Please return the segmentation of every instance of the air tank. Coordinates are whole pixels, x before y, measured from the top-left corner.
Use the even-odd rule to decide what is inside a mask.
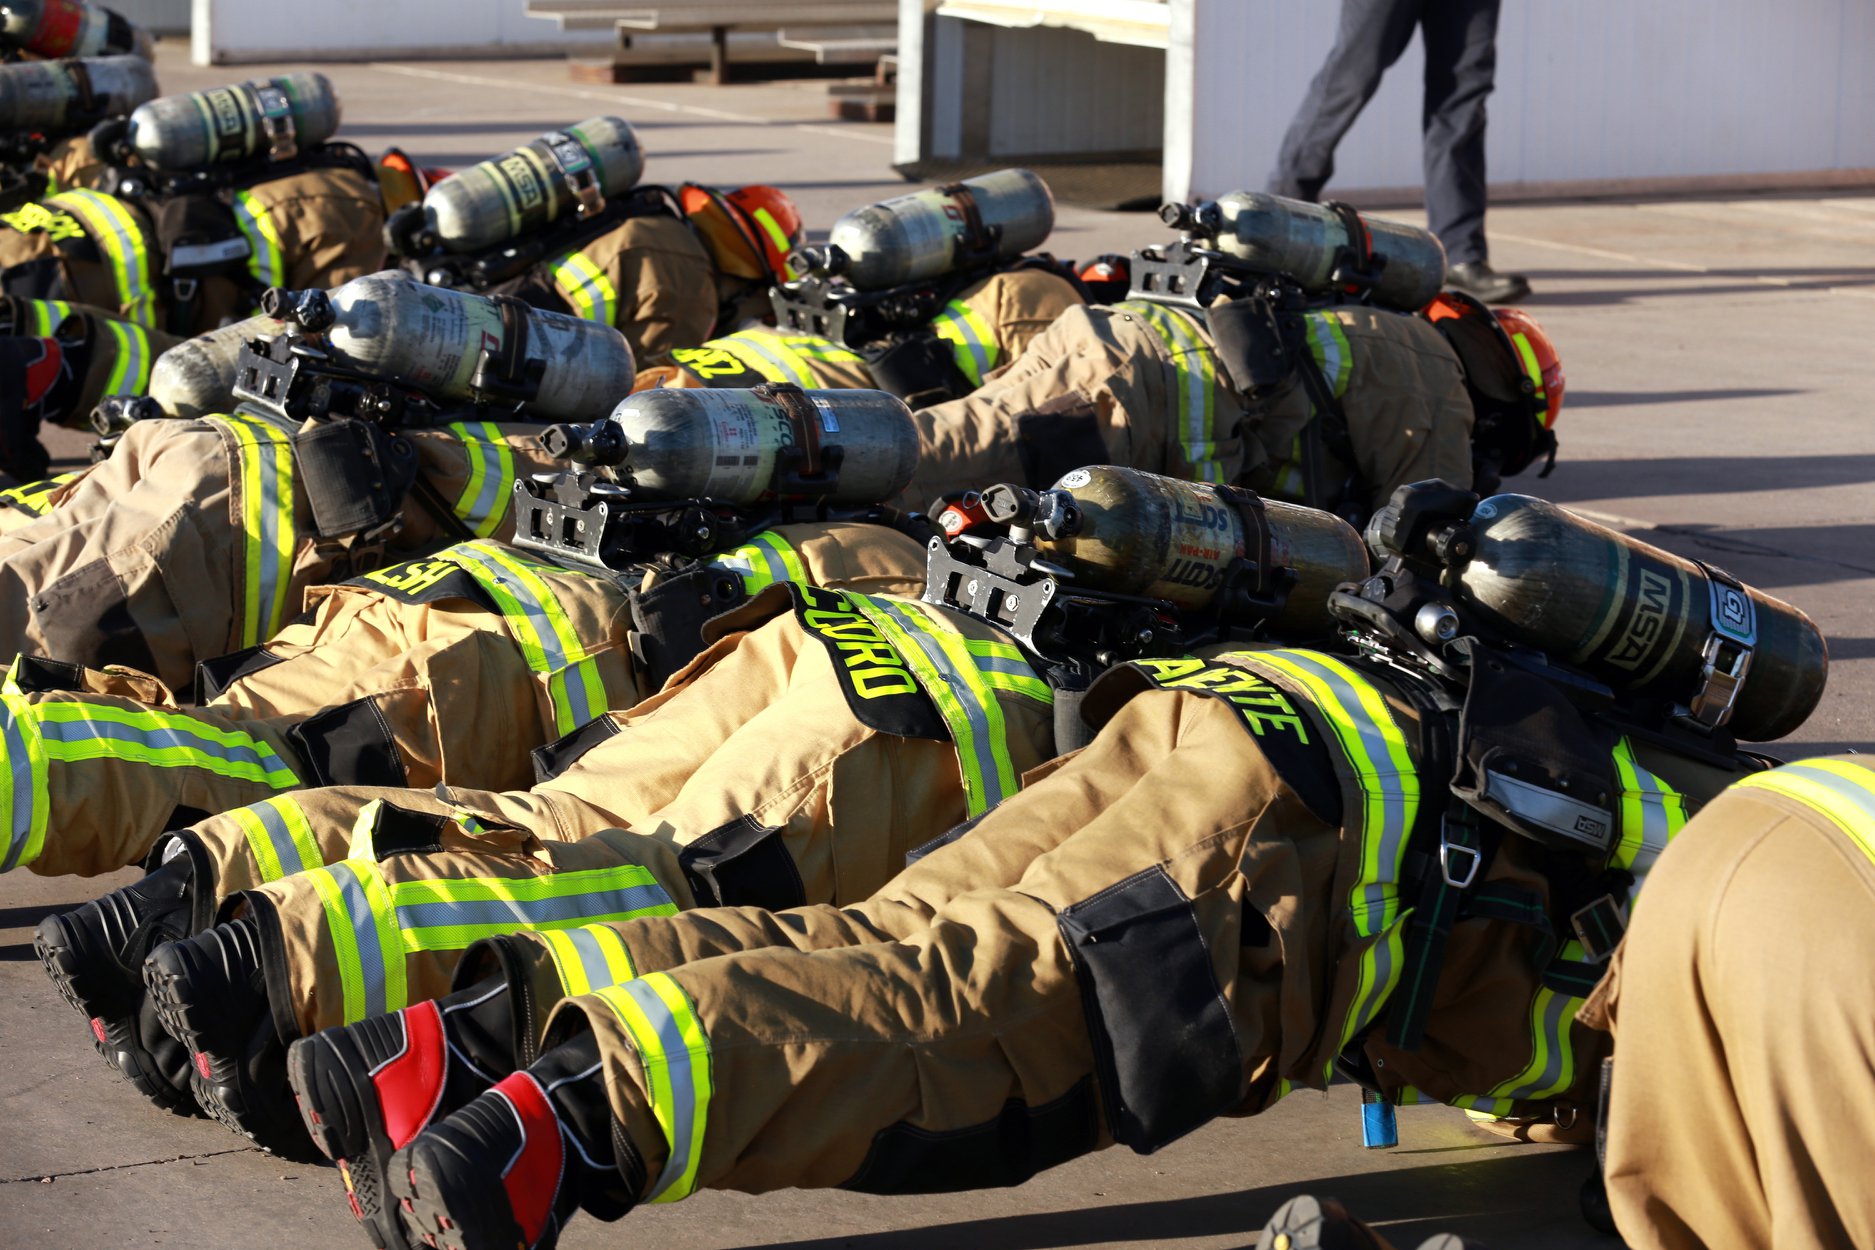
[[[909,484],[919,456],[918,433],[907,406],[896,397],[878,390],[801,390],[658,389],[634,393],[618,404],[604,424],[554,428],[543,439],[550,453],[585,463],[618,466],[649,496],[676,499],[699,498],[740,506],[789,498],[824,498],[835,504],[870,504],[892,499]],[[836,489],[825,495],[788,487],[786,448],[802,446],[809,437],[821,447],[841,447]],[[811,407],[812,431],[802,431],[790,408]],[[794,471],[807,471],[797,460]]]
[[[1037,535],[1037,548],[1047,559],[1072,571],[1077,584],[1111,592],[1165,600],[1191,610],[1207,606],[1223,583],[1225,570],[1233,559],[1247,553],[1243,519],[1217,486],[1166,477],[1131,468],[1102,465],[1074,469],[1054,485],[1074,498],[1082,516],[1078,533],[1052,540]],[[1262,504],[1271,534],[1270,559],[1274,566],[1292,570],[1296,577],[1283,612],[1268,624],[1273,635],[1303,638],[1330,632],[1334,625],[1326,607],[1329,594],[1338,584],[1367,577],[1369,558],[1358,532],[1331,513],[1266,499]]]
[[[296,73],[187,94],[167,96],[145,103],[130,115],[126,137],[130,146],[147,164],[164,171],[188,171],[271,153],[275,142],[269,127],[285,127],[294,150],[309,148],[329,139],[340,127],[340,103],[329,80],[320,73]]]
[[[1251,190],[1227,193],[1213,204],[1168,205],[1161,215],[1203,235],[1221,251],[1257,271],[1285,275],[1311,294],[1330,291],[1337,252],[1349,244],[1346,224],[1335,209]],[[1441,242],[1426,229],[1362,214],[1375,254],[1386,258],[1371,297],[1377,304],[1406,311],[1416,311],[1438,294],[1444,282],[1446,259]]]
[[[285,330],[285,323],[273,317],[261,315],[188,339],[162,353],[152,366],[147,393],[169,417],[192,418],[229,412],[237,402],[233,394],[236,360],[243,344],[253,338],[271,338]]]
[[[423,199],[425,225],[442,247],[453,252],[476,252],[495,246],[576,211],[581,203],[577,183],[589,170],[602,197],[622,194],[637,183],[644,169],[644,154],[630,125],[615,116],[597,116],[561,131],[554,131],[504,155],[476,164],[436,184]]]
[[[1054,206],[1051,191],[1040,177],[1026,169],[1008,169],[965,180],[961,183],[890,199],[846,214],[831,229],[827,247],[808,251],[808,266],[844,278],[859,290],[878,290],[941,275],[959,266],[958,247],[966,238],[968,215],[965,197],[957,189],[966,188],[984,227],[1002,228],[994,255],[1000,260],[1013,260],[1043,243],[1054,226]]]
[[[1577,516],[1544,500],[1504,493],[1479,502],[1472,516],[1476,552],[1456,570],[1454,589],[1459,599],[1505,633],[1591,672],[1618,689],[1689,703],[1702,687],[1703,650],[1713,633],[1712,582],[1699,565]],[[1799,609],[1747,587],[1756,618],[1757,644],[1727,727],[1739,738],[1764,742],[1795,730],[1817,706],[1829,669],[1825,643],[1815,624]]]
[[[55,135],[91,124],[100,118],[122,116],[157,95],[153,68],[148,61],[133,55],[44,61],[26,61],[0,65],[0,131],[35,132]],[[88,109],[80,107],[88,91],[93,105]]]
[[[328,293],[331,321],[321,328],[335,358],[364,374],[414,386],[442,403],[472,399],[472,380],[482,348],[496,349],[503,341],[500,306],[491,298],[417,283],[396,271],[354,279]],[[526,318],[526,358],[545,363],[537,394],[527,405],[534,419],[589,419],[610,409],[631,390],[635,370],[631,349],[616,328],[515,303]]]
[[[85,57],[132,54],[147,60],[152,56],[152,42],[149,34],[114,11],[77,0],[7,0],[0,8],[0,43],[40,58]]]

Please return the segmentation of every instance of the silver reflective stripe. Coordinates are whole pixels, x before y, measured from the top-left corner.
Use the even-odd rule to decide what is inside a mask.
[[[957,676],[953,659],[927,631],[924,621],[913,620],[907,611],[888,599],[874,598],[871,602],[900,625],[906,634],[920,649],[948,686],[953,697],[961,707],[972,728],[972,744],[977,769],[985,788],[985,807],[993,806],[1002,799],[995,742],[985,710],[976,692]],[[965,744],[956,743],[960,751]]]
[[[259,641],[263,641],[272,634],[275,625],[274,606],[280,586],[291,574],[290,559],[287,567],[281,567],[278,553],[283,506],[279,496],[279,457],[291,455],[291,443],[270,435],[278,433],[270,427],[253,430],[261,495],[259,511],[260,541],[258,608],[260,618],[255,624]],[[292,499],[284,503],[287,521],[291,520]]]
[[[12,871],[18,866],[33,835],[34,788],[30,755],[11,701],[0,712],[0,719],[4,720],[3,740],[9,774],[12,799],[7,850],[4,860],[0,860],[0,873]]]
[[[552,672],[568,667],[568,659],[561,645],[551,617],[545,608],[521,580],[508,569],[475,549],[471,543],[449,549],[448,557],[453,560],[467,560],[481,567],[502,586],[522,610],[546,661],[547,671]]]
[[[1807,761],[1779,766],[1772,775],[1780,774],[1797,777],[1826,787],[1840,800],[1855,808],[1871,827],[1875,827],[1875,794],[1862,785],[1850,782],[1842,776],[1826,769],[1815,767]],[[1871,772],[1871,785],[1875,785],[1875,772]]]
[[[286,875],[298,874],[318,865],[309,865],[303,862],[297,845],[274,801],[268,801],[250,806],[247,810],[256,817],[268,836],[278,861]]]
[[[1542,1020],[1540,1037],[1547,1040],[1544,1068],[1524,1082],[1498,1095],[1513,1099],[1529,1098],[1552,1088],[1561,1076],[1566,1048],[1561,1042],[1577,1007],[1582,1000],[1554,991],[1546,991],[1549,995]]]
[[[251,766],[266,772],[286,769],[284,762],[272,749],[257,743],[257,748],[224,744],[189,733],[179,726],[144,728],[106,720],[78,720],[70,721],[41,719],[39,726],[42,739],[65,744],[104,740],[132,743],[158,750],[173,750],[188,754],[203,754],[235,764]]]
[[[591,990],[597,990],[617,983],[596,935],[587,928],[575,928],[560,931],[578,955],[584,976]]]
[[[666,1163],[648,1197],[654,1200],[684,1174],[689,1165],[693,1142],[700,1129],[696,1122],[696,1074],[693,1070],[693,1059],[680,1027],[666,1004],[650,986],[640,979],[617,986],[618,992],[629,994],[656,1032],[667,1067],[672,1094],[670,1148]]]
[[[982,672],[1033,678],[1037,676],[1033,668],[1019,658],[994,655],[973,655],[976,665]]]
[[[359,956],[365,1018],[384,1014],[388,1011],[386,954],[379,940],[379,933],[366,890],[353,869],[345,862],[328,865],[326,870],[339,888]],[[402,951],[396,955],[401,961]]]
[[[463,518],[468,525],[478,530],[493,515],[503,502],[502,497],[506,483],[498,450],[488,441],[473,437],[463,436],[464,447],[480,462],[482,473],[480,488]]]
[[[671,901],[663,890],[654,884],[611,890],[532,899],[439,900],[395,905],[399,927],[405,930],[463,926],[504,925],[531,927],[668,905]]]

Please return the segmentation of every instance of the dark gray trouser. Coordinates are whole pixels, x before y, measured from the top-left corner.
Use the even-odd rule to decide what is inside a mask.
[[[1286,134],[1268,187],[1272,193],[1314,201],[1334,173],[1334,150],[1377,89],[1385,71],[1400,57],[1417,26],[1423,33],[1426,54],[1422,119],[1425,196],[1430,228],[1442,240],[1452,264],[1487,260],[1484,221],[1486,202],[1485,154],[1486,98],[1493,88],[1496,31],[1500,0],[1343,0],[1336,43],[1308,90]]]

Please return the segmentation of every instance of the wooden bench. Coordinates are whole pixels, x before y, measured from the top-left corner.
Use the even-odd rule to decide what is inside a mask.
[[[719,85],[727,81],[732,34],[765,36],[758,42],[778,50],[779,56],[747,57],[740,47],[738,59],[801,59],[823,64],[873,63],[896,47],[897,0],[740,0],[669,0],[657,5],[627,5],[615,0],[528,0],[527,15],[552,19],[568,30],[614,28],[620,44],[615,64],[627,64],[635,35],[706,35],[710,81]]]

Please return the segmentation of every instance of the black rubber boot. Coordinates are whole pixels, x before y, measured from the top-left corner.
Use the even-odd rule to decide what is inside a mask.
[[[389,1163],[389,1184],[411,1242],[446,1250],[551,1250],[567,1220],[582,1207],[605,1219],[616,1219],[629,1210],[643,1186],[644,1168],[611,1117],[595,1038],[586,1032],[512,1075],[415,1138]]]
[[[292,1044],[288,1054],[288,1075],[305,1127],[314,1145],[337,1163],[346,1183],[350,1207],[381,1250],[405,1250],[408,1246],[395,1204],[388,1201],[384,1181],[391,1156],[434,1122],[455,1112],[514,1071],[524,1041],[515,1035],[518,1021],[506,977],[498,975],[443,998],[349,1025],[331,1028]]]
[[[1528,297],[1532,290],[1525,275],[1496,271],[1486,262],[1478,261],[1452,265],[1447,272],[1445,285],[1465,292],[1488,304],[1505,303]]]
[[[64,998],[87,1019],[97,1050],[143,1094],[161,1107],[186,1113],[194,1109],[187,1052],[158,1025],[146,999],[141,967],[155,947],[187,936],[191,924],[193,873],[189,858],[179,855],[136,882],[70,912],[45,918],[35,931],[34,948],[43,967]]]
[[[252,916],[208,928],[194,937],[157,947],[144,963],[145,982],[163,1029],[189,1050],[192,1088],[198,1105],[221,1123],[269,1151],[299,1161],[315,1161],[318,1156],[304,1130],[286,1081],[286,1044],[269,1001],[261,952],[259,923]]]

